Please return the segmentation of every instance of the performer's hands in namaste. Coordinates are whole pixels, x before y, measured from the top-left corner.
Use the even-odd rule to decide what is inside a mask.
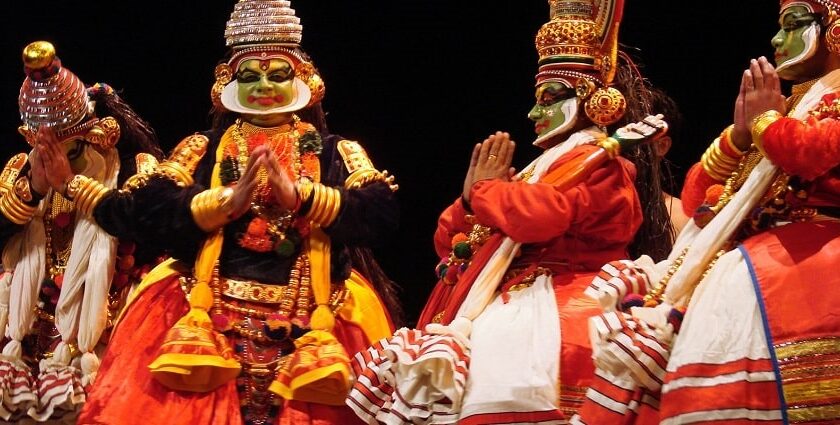
[[[744,71],[739,94],[736,101],[734,115],[734,126],[732,134],[733,141],[740,150],[746,151],[751,143],[750,129],[755,118],[769,110],[775,110],[783,114],[786,114],[785,97],[781,94],[780,80],[772,64],[764,56],[751,61],[749,69]]]
[[[253,150],[249,158],[245,171],[242,176],[233,188],[233,194],[231,198],[231,218],[237,218],[243,215],[250,208],[252,193],[257,186],[258,182],[257,173],[263,162],[263,158],[268,154],[268,148],[264,146],[259,146]]]
[[[268,173],[268,182],[271,187],[271,191],[280,207],[286,210],[293,210],[296,206],[298,200],[298,196],[294,184],[289,176],[281,167],[277,157],[273,152],[270,152],[263,157],[263,163]]]
[[[66,154],[54,131],[50,128],[43,126],[38,129],[36,136],[36,148],[30,160],[31,168],[31,179],[32,189],[39,194],[44,195],[51,188],[63,194],[67,183],[73,176],[73,172]]]
[[[510,180],[514,174],[515,170],[511,167],[515,146],[515,142],[512,141],[509,134],[505,132],[497,132],[485,140],[481,145],[475,165],[471,162],[470,167],[472,170],[473,184],[481,180],[492,179],[502,179],[506,181]],[[468,170],[468,177],[470,173]]]
[[[280,207],[289,210],[294,209],[297,203],[297,193],[293,182],[282,169],[275,154],[263,145],[254,149],[250,156],[244,173],[234,188],[234,192],[231,200],[232,204],[232,217],[237,218],[246,212],[250,207],[253,192],[259,183],[258,172],[260,167],[264,167],[267,177],[267,181],[276,200]]]

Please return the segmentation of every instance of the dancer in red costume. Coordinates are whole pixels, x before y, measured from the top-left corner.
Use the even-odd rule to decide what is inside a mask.
[[[837,219],[840,202],[840,101],[840,2],[832,0],[781,1],[779,20],[781,29],[773,39],[776,67],[763,57],[752,61],[742,77],[741,89],[735,104],[734,123],[719,136],[689,173],[683,193],[684,207],[697,210],[677,241],[669,260],[659,264],[644,261],[604,267],[605,280],[593,282],[593,295],[612,308],[592,321],[599,370],[578,423],[785,423],[827,424],[840,422],[840,326],[838,280],[831,272],[840,257],[840,224]],[[646,307],[618,313],[624,291],[607,288],[631,277],[653,282],[645,298]],[[779,78],[794,82],[792,95],[785,100],[781,93]]]
[[[603,260],[617,254],[625,254],[643,220],[642,203],[634,184],[637,172],[657,181],[652,187],[658,189],[659,173],[648,169],[638,170],[631,161],[620,157],[575,180],[573,169],[588,160],[607,139],[606,127],[627,116],[640,121],[647,111],[640,97],[651,96],[634,69],[617,51],[617,34],[623,8],[623,1],[551,1],[551,21],[544,25],[535,39],[540,59],[535,105],[529,114],[539,135],[535,143],[545,151],[520,173],[513,175],[510,166],[514,144],[507,133],[496,133],[474,148],[462,196],[442,214],[435,236],[435,247],[444,259],[437,269],[441,279],[422,313],[417,330],[401,329],[395,336],[356,356],[357,382],[347,402],[367,423],[557,423],[566,421],[578,409],[592,375],[591,354],[585,322],[600,307],[582,294]],[[669,250],[668,216],[660,194],[647,191],[648,199],[657,204],[661,227],[647,242],[662,242],[664,253]],[[569,28],[584,28],[585,36],[567,38]],[[643,146],[648,165],[656,160],[649,146]]]
[[[320,104],[325,88],[311,61],[299,47],[303,28],[287,0],[242,0],[237,3],[224,34],[232,55],[216,68],[216,81],[212,93],[217,116],[213,130],[187,137],[155,171],[129,192],[107,192],[95,198],[95,217],[117,216],[107,228],[112,233],[131,233],[141,241],[170,250],[174,258],[149,272],[120,318],[79,424],[346,424],[354,422],[352,412],[343,403],[351,383],[349,355],[393,332],[381,295],[388,296],[376,282],[382,277],[366,248],[393,232],[398,220],[393,178],[375,168],[359,143],[328,134]],[[77,192],[88,193],[88,185],[82,185]]]

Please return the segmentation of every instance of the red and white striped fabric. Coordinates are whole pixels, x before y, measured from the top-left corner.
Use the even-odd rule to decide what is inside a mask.
[[[38,405],[30,407],[28,413],[30,417],[40,422],[45,421],[52,417],[63,417],[68,414],[75,414],[85,401],[85,391],[81,384],[81,371],[71,365],[61,367],[48,367],[39,374],[37,391]]]
[[[34,385],[30,369],[21,361],[0,360],[0,417],[5,420],[13,420],[23,414],[25,415],[29,408],[37,403],[37,397],[33,389]]]
[[[608,372],[598,369],[595,378],[587,392],[587,400],[578,415],[574,416],[570,422],[572,425],[602,424],[627,425],[652,425],[658,423],[658,415],[659,403],[658,394],[638,387],[634,381],[613,375]]]
[[[366,350],[355,354],[352,365],[357,379],[346,401],[359,417],[371,424],[397,424],[408,423],[434,425],[453,424],[457,422],[470,359],[469,352],[464,343],[454,336],[429,334],[423,331],[401,328],[389,339],[381,340]],[[396,383],[395,375],[401,377]],[[403,371],[412,371],[407,376]]]
[[[589,286],[583,293],[589,297],[599,301],[606,311],[620,310],[621,303],[628,294],[646,295],[649,285],[648,276],[631,260],[619,260],[605,264]]]
[[[617,312],[608,312],[590,319],[590,329],[594,355],[597,368],[607,371],[617,376],[628,375],[640,386],[652,391],[657,391],[662,384],[664,378],[669,355],[670,344],[655,329],[625,313]]]
[[[596,366],[595,378],[586,394],[586,400],[578,415],[572,418],[571,424],[651,424],[658,423],[658,394],[665,377],[670,348],[668,332],[658,332],[645,323],[627,314],[618,312],[608,312],[590,319],[590,329]]]

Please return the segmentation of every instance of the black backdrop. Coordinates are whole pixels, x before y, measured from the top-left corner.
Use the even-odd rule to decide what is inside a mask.
[[[509,131],[519,143],[515,164],[522,167],[539,152],[531,146],[533,125],[525,117],[533,102],[533,81],[537,60],[532,37],[549,16],[546,0],[495,2],[476,0],[297,0],[292,3],[304,25],[303,47],[313,58],[327,84],[326,108],[332,132],[362,141],[378,166],[394,172],[401,186],[402,226],[397,236],[376,251],[387,273],[404,288],[403,299],[410,318],[415,318],[434,282],[433,268],[437,262],[431,243],[438,213],[459,195],[471,145],[497,129]],[[30,41],[45,39],[53,42],[64,64],[87,83],[110,82],[156,129],[167,151],[184,136],[208,127],[209,91],[214,66],[225,51],[222,30],[235,1],[68,1],[6,1],[0,19],[0,152],[4,158],[27,147],[15,131],[19,123],[16,100],[23,75],[19,52]],[[622,31],[622,40],[643,63],[642,73],[677,100],[685,118],[670,155],[678,180],[713,137],[729,122],[740,75],[750,57],[773,54],[768,41],[776,30],[777,3],[756,0],[691,2],[667,0],[628,0]]]

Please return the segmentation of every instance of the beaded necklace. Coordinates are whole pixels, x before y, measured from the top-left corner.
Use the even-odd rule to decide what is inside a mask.
[[[260,127],[238,120],[230,129],[231,140],[225,147],[220,173],[223,184],[228,185],[238,180],[244,173],[251,153],[259,146],[267,146],[277,159],[281,167],[293,182],[304,177],[316,182],[320,176],[320,163],[317,156],[321,149],[321,139],[313,126],[300,120],[297,116],[293,114],[291,122],[275,127]],[[254,217],[249,224],[245,233],[239,238],[239,245],[249,250],[257,252],[269,252],[273,250],[283,258],[293,254],[296,243],[287,237],[295,219],[293,212],[280,207],[277,203],[268,180],[268,172],[261,166],[257,173],[258,184],[252,196],[251,209]]]

